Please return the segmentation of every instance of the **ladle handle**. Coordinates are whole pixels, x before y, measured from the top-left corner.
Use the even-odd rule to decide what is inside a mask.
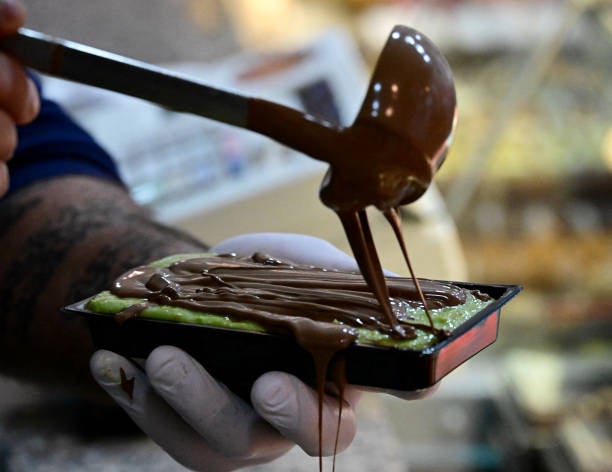
[[[0,39],[0,48],[20,61],[26,66],[43,73],[60,78],[117,92],[149,101],[174,111],[191,113],[243,128],[247,127],[248,102],[249,98],[202,84],[191,79],[155,66],[87,46],[57,38],[32,30],[21,28],[17,34]]]

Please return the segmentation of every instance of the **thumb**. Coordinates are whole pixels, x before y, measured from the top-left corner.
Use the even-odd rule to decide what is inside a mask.
[[[292,375],[280,372],[270,372],[261,376],[255,383],[251,391],[251,401],[258,414],[278,430],[281,434],[301,447],[306,453],[314,456],[319,454],[319,402],[317,392]],[[328,456],[334,453],[339,421],[340,407],[340,398],[325,395],[323,399],[322,418],[322,455]],[[353,406],[356,402],[356,397],[349,386],[343,400],[341,412],[341,417],[337,452],[341,452],[349,446],[356,432],[356,418]]]

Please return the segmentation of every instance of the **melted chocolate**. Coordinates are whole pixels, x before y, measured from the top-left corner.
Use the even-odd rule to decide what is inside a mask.
[[[418,199],[427,189],[436,171],[445,159],[452,137],[456,116],[456,102],[452,74],[443,56],[429,39],[411,28],[395,26],[376,65],[362,108],[352,126],[344,128],[264,100],[250,99],[246,127],[330,164],[320,189],[320,199],[339,216],[362,275],[294,266],[270,259],[262,262],[259,257],[240,259],[228,256],[185,261],[174,264],[168,269],[138,268],[121,278],[112,290],[121,297],[142,297],[150,301],[256,321],[270,331],[289,332],[314,356],[318,381],[319,400],[322,405],[324,383],[331,359],[356,338],[355,326],[373,328],[404,339],[415,336],[415,326],[397,316],[392,307],[391,298],[398,297],[422,304],[429,315],[428,309],[440,305],[463,304],[465,293],[451,285],[428,281],[419,282],[414,275],[402,237],[397,208]],[[366,209],[372,205],[384,213],[392,227],[410,270],[412,279],[385,279],[369,226]],[[133,316],[145,305],[139,305],[121,316]],[[345,384],[339,379],[340,403]],[[426,329],[435,330],[430,318]]]
[[[427,189],[436,171],[444,161],[451,142],[456,119],[456,100],[452,72],[444,57],[430,40],[412,28],[395,26],[377,63],[362,107],[352,127],[344,128],[263,100],[250,100],[247,127],[299,150],[314,158],[331,164],[320,187],[320,197],[323,203],[338,214],[362,274],[374,294],[390,330],[397,336],[406,337],[413,335],[413,330],[402,325],[393,313],[389,299],[390,294],[374,244],[365,209],[372,205],[384,212],[396,235],[433,329],[426,299],[412,270],[401,234],[397,207],[417,200]]]
[[[120,384],[122,389],[128,396],[130,400],[133,400],[133,395],[135,384],[135,377],[128,379],[126,374],[123,368],[119,368],[120,376]]]
[[[253,99],[249,101],[248,128],[271,137],[316,159],[328,162],[330,166],[321,185],[320,196],[323,203],[338,214],[361,271],[393,330],[400,336],[408,335],[395,320],[388,300],[389,296],[380,262],[374,245],[365,210],[369,206],[374,206],[384,212],[394,211],[399,206],[416,200],[425,192],[437,170],[444,160],[451,142],[456,118],[456,100],[452,72],[444,57],[430,40],[414,29],[403,26],[395,26],[377,63],[361,109],[353,125],[345,128],[267,101]],[[398,218],[388,219],[402,245]]]
[[[242,258],[229,254],[196,258],[176,262],[165,268],[144,266],[133,269],[115,281],[111,290],[117,296],[127,298],[143,298],[150,302],[232,317],[236,320],[249,320],[258,323],[270,332],[290,334],[304,347],[310,351],[333,348],[334,352],[350,344],[356,337],[355,327],[374,329],[394,336],[397,332],[380,310],[380,306],[360,274],[291,264],[259,253],[247,258]],[[462,305],[466,299],[466,291],[462,288],[446,282],[421,280],[421,288],[430,305],[437,307]],[[386,284],[391,299],[401,299],[413,306],[421,306],[421,295],[411,278],[389,277]],[[415,327],[436,330],[428,325],[416,325],[403,316],[399,302],[393,317],[394,323],[413,336]],[[149,304],[145,302],[134,305],[118,315],[122,319],[136,315]]]

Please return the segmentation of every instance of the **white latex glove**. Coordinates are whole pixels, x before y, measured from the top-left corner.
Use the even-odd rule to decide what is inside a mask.
[[[318,397],[315,391],[292,375],[279,372],[271,372],[263,375],[254,384],[251,391],[252,407],[212,378],[200,364],[184,352],[174,347],[162,346],[153,351],[146,360],[144,371],[126,359],[108,351],[99,351],[91,358],[91,370],[95,379],[130,416],[140,428],[180,463],[191,469],[211,471],[230,470],[275,459],[297,444],[310,455],[318,455]],[[239,236],[225,241],[210,249],[216,253],[233,252],[243,256],[258,251],[295,262],[348,270],[357,270],[357,265],[352,258],[323,240],[301,235],[266,233]],[[357,389],[348,386],[345,393],[338,447],[338,452],[344,450],[351,442],[356,431],[355,406],[360,395]],[[324,400],[323,419],[323,455],[331,455],[334,450],[338,413],[338,399],[327,395]],[[133,383],[132,395],[121,377],[122,369],[126,380]]]

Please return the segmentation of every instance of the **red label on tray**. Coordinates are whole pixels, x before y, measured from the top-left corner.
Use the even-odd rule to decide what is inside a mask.
[[[434,378],[436,382],[465,361],[495,341],[497,337],[497,330],[500,313],[499,308],[482,321],[451,342],[440,349],[437,358],[434,373]]]

